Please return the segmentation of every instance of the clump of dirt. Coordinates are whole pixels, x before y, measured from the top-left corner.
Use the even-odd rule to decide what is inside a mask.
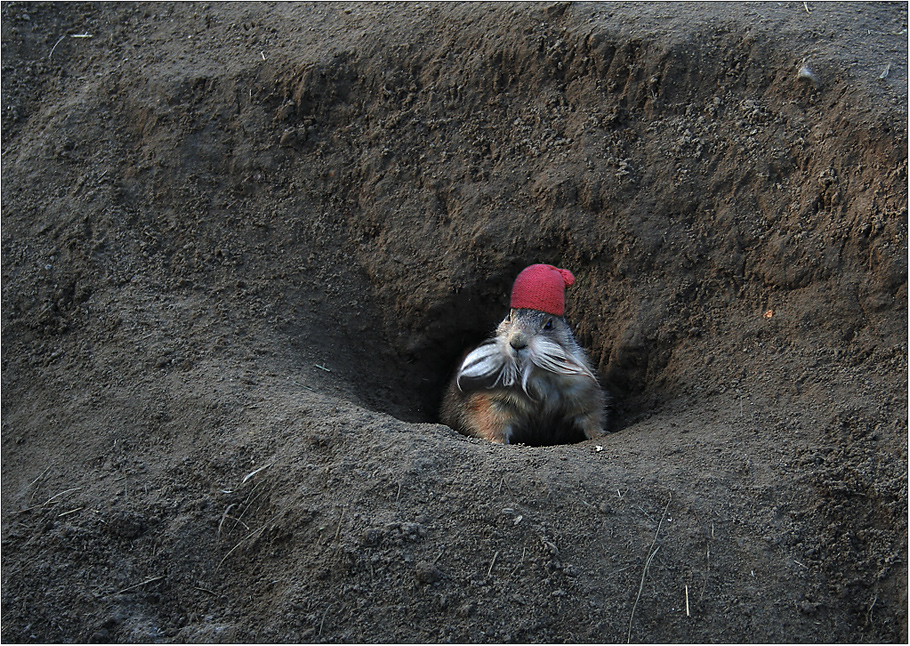
[[[672,5],[74,4],[3,4],[2,382],[2,636],[5,641],[422,641],[907,642],[907,10],[905,4]],[[567,295],[567,316],[614,398],[613,432],[602,440],[552,447],[496,446],[461,436],[436,421],[441,392],[462,350],[489,334],[506,309],[510,284],[520,269],[537,261],[568,267],[578,279]]]

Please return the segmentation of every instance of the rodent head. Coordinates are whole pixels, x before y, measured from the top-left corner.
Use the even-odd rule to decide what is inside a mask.
[[[577,345],[569,327],[564,318],[536,310],[513,308],[498,326],[496,336],[500,340],[502,349],[512,353],[517,357],[527,354],[530,346],[534,345],[539,339],[547,339],[572,352]]]
[[[459,388],[489,388],[519,386],[530,397],[529,381],[536,369],[559,375],[583,375],[597,381],[587,364],[584,355],[564,318],[536,310],[513,308],[497,328],[496,336],[482,344],[465,358],[457,374],[457,384]]]

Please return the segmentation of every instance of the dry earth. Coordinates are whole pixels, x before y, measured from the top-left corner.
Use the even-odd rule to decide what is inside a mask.
[[[2,641],[653,642],[907,642],[907,4],[795,3],[750,4],[2,4]],[[497,446],[466,438],[436,422],[440,393],[461,351],[490,332],[505,311],[511,280],[534,261],[568,267],[579,279],[568,295],[568,316],[614,397],[612,433],[601,441],[550,447]]]

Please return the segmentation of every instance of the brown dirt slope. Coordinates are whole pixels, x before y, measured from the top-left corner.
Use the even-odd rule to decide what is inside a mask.
[[[907,5],[799,2],[747,4],[2,4],[2,640],[7,641],[416,641],[907,642]],[[495,446],[463,437],[435,422],[439,398],[459,352],[494,329],[517,271],[537,261],[572,269],[567,315],[613,396],[613,432],[601,441],[551,447]]]

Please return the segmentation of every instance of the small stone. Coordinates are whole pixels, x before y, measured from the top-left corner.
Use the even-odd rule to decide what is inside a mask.
[[[797,74],[798,80],[810,84],[815,87],[819,87],[819,79],[808,65],[803,65],[799,70]]]
[[[423,584],[431,584],[441,580],[442,574],[438,568],[433,564],[425,561],[417,562],[415,573],[417,581]]]
[[[381,528],[374,528],[370,528],[365,531],[363,537],[363,545],[372,547],[379,545],[385,533]]]

